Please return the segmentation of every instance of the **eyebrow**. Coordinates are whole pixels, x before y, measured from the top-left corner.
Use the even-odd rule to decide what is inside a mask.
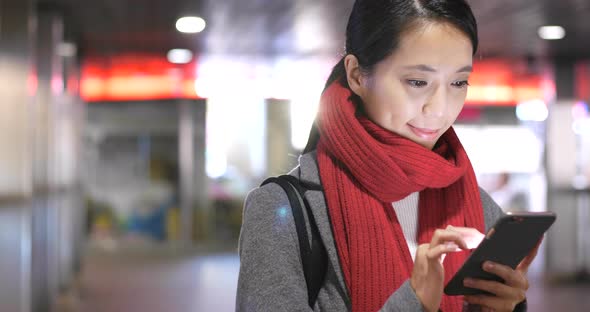
[[[403,67],[406,69],[416,70],[428,72],[436,72],[436,69],[427,65],[421,64],[417,65],[415,65],[407,66]],[[457,73],[466,72],[471,72],[473,71],[473,67],[470,65],[460,68],[457,72]]]

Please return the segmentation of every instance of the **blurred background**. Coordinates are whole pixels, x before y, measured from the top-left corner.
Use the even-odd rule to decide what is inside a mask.
[[[344,31],[353,0],[0,0],[0,297],[0,311],[234,311],[238,269],[237,245],[244,196],[267,176],[286,172],[295,165],[305,143],[323,85],[344,47]],[[590,98],[590,0],[471,0],[479,24],[481,47],[477,55],[466,105],[455,126],[469,154],[480,183],[506,211],[555,211],[558,215],[529,274],[533,285],[528,293],[529,311],[590,311],[590,118],[588,102]]]

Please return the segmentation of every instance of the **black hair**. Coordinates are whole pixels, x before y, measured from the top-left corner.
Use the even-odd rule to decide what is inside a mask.
[[[356,0],[352,9],[348,22],[346,32],[346,40],[344,56],[333,68],[327,80],[324,90],[336,80],[343,86],[350,89],[347,80],[344,59],[345,55],[352,54],[357,58],[361,72],[367,76],[372,73],[375,65],[389,56],[396,50],[403,33],[422,22],[438,22],[451,24],[468,36],[472,44],[474,55],[477,50],[478,44],[477,24],[470,7],[465,0]],[[314,150],[319,140],[317,117],[311,129],[308,141],[303,153]],[[361,99],[353,93],[351,100],[361,109]]]

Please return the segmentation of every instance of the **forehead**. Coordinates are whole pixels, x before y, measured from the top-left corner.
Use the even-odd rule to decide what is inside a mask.
[[[473,47],[469,38],[465,33],[453,26],[447,23],[439,23],[431,22],[412,27],[403,33],[402,33],[398,47],[390,57],[390,61],[395,65],[409,65],[424,64],[442,68],[447,67],[451,69],[457,67],[461,67],[472,64],[472,55]]]

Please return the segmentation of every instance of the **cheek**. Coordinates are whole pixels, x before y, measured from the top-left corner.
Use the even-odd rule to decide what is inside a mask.
[[[450,106],[449,113],[449,117],[451,117],[453,123],[460,113],[464,105],[466,97],[466,92],[462,92],[464,93],[458,95],[452,99],[452,103]]]
[[[421,109],[421,103],[424,101],[420,97],[410,93],[402,86],[396,84],[380,93],[380,99],[382,103],[387,103],[383,107],[387,114],[396,120],[405,119],[410,119],[418,115]]]
[[[398,80],[390,79],[383,79],[378,81],[371,89],[366,100],[366,112],[369,118],[381,126],[394,132],[401,131],[408,122],[421,114],[422,107],[426,97],[423,92],[416,94],[411,92],[412,90],[404,87]]]
[[[415,117],[418,113],[418,105],[415,104],[413,99],[407,97],[401,92],[393,92],[382,98],[384,104],[381,108],[381,116],[377,117],[380,119],[381,125],[390,130],[395,131],[400,130],[407,122]]]
[[[427,96],[424,95],[424,91],[422,94],[414,94],[410,91],[409,93],[406,89],[401,88],[393,95],[395,99],[395,122],[397,128],[401,128],[409,122],[418,118],[419,119],[422,114],[424,104],[427,100]]]

